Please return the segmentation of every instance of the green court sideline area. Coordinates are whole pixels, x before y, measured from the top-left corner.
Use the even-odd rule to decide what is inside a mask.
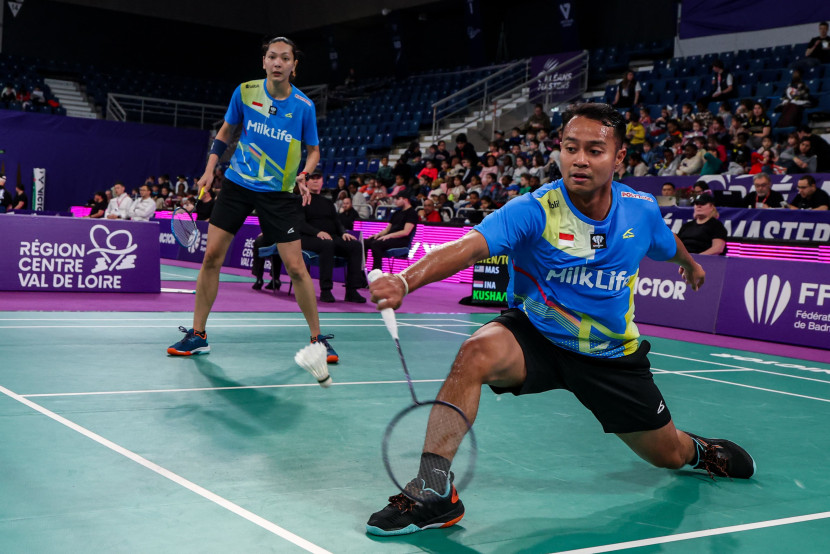
[[[825,460],[830,449],[830,365],[662,339],[651,339],[654,374],[678,427],[706,436],[734,439],[753,454],[759,469],[751,480],[710,479],[704,472],[657,470],[636,457],[614,435],[605,435],[591,414],[562,390],[526,398],[498,397],[485,390],[476,425],[479,453],[474,480],[460,495],[468,511],[459,526],[383,540],[365,535],[364,522],[394,491],[380,457],[381,436],[391,416],[411,402],[394,346],[378,314],[321,314],[324,329],[334,333],[341,363],[331,368],[335,385],[324,390],[292,360],[309,335],[301,314],[216,313],[210,319],[211,355],[194,358],[168,358],[164,349],[182,336],[176,329],[191,318],[185,313],[94,313],[0,312],[0,444],[0,551],[10,553],[199,552],[512,553],[597,552],[689,553],[830,552],[830,481]],[[420,397],[434,397],[461,342],[491,317],[484,314],[399,315],[401,341]]]

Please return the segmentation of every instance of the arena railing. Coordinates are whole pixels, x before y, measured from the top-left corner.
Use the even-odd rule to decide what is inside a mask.
[[[171,100],[113,93],[107,94],[106,119],[114,121],[125,121],[171,125],[177,127],[196,127],[202,129],[209,129],[215,121],[222,118],[227,110],[227,106],[196,103]]]

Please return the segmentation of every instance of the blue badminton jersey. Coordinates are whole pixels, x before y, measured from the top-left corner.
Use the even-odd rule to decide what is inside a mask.
[[[315,108],[312,101],[293,85],[289,97],[283,100],[276,100],[267,91],[264,79],[242,83],[234,92],[224,120],[234,126],[243,123],[242,134],[225,175],[230,180],[251,190],[264,192],[283,191],[292,191],[302,155],[301,143],[315,147],[318,143]]]
[[[486,238],[491,256],[509,254],[511,259],[508,304],[523,310],[537,329],[558,346],[586,355],[598,357],[618,357],[632,353],[637,349],[639,332],[634,322],[634,288],[640,261],[645,256],[660,261],[672,258],[676,252],[675,237],[663,220],[654,197],[616,182],[612,183],[613,198],[609,215],[602,221],[592,221],[574,207],[561,179],[510,202],[484,219],[475,229]]]

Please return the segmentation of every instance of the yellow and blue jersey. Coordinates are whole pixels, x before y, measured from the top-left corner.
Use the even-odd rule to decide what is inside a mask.
[[[225,175],[230,180],[251,190],[264,192],[283,191],[292,191],[302,155],[301,143],[315,147],[318,143],[315,108],[312,101],[293,85],[289,97],[283,100],[276,100],[267,91],[265,78],[240,84],[234,92],[224,120],[231,125],[243,124],[241,136]]]
[[[581,354],[598,357],[618,357],[632,353],[637,349],[639,333],[634,322],[634,288],[640,261],[646,256],[658,261],[668,260],[676,254],[676,239],[663,220],[653,195],[636,191],[618,182],[612,182],[613,199],[609,213],[603,221],[591,220],[573,206],[561,179],[510,202],[484,219],[475,229],[484,236],[492,255],[510,254],[509,305],[523,310],[537,329],[556,345]]]

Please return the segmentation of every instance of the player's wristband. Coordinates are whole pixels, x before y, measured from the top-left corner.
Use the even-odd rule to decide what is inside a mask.
[[[408,283],[404,277],[400,274],[392,274],[396,277],[402,282],[405,288],[405,291],[404,296],[408,295],[409,293],[409,288]]]
[[[214,139],[209,154],[214,154],[221,159],[221,158],[228,146],[228,144],[218,139]]]
[[[298,177],[302,175],[303,176],[308,176],[308,172],[306,171],[300,171],[302,172],[298,173]]]

